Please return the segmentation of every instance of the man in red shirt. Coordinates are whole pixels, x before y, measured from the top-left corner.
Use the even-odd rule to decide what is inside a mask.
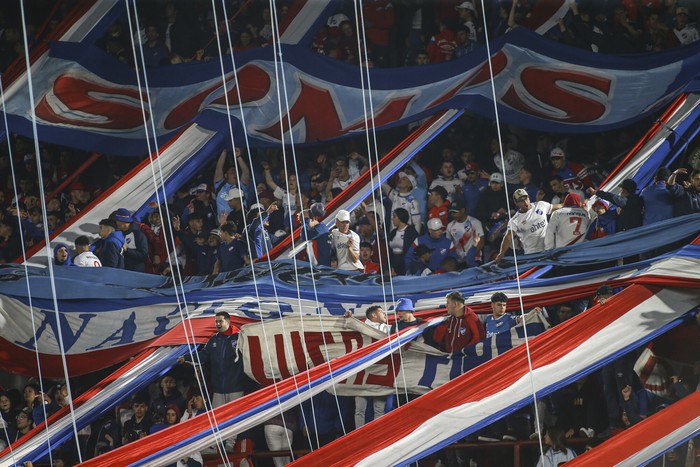
[[[458,291],[454,291],[447,294],[446,298],[447,302],[448,319],[444,322],[437,326],[433,335],[433,340],[439,345],[440,349],[448,353],[458,352],[468,346],[476,343],[485,338],[485,330],[483,325],[472,309],[465,305],[465,299],[463,294]]]
[[[381,266],[372,260],[372,255],[373,251],[372,244],[368,242],[362,242],[360,245],[360,260],[364,266],[364,274],[376,274],[380,273]]]
[[[443,187],[438,185],[429,190],[428,203],[428,220],[434,218],[439,218],[445,226],[450,223],[449,214],[450,200],[448,200],[448,195],[447,190]]]

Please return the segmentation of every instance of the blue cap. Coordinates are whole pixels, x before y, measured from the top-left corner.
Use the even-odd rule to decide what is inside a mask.
[[[113,216],[114,220],[124,222],[132,222],[132,218],[131,214],[129,210],[125,208],[119,208],[114,212]]]
[[[395,309],[397,311],[409,311],[414,312],[413,303],[410,299],[406,298],[401,298],[397,301]]]

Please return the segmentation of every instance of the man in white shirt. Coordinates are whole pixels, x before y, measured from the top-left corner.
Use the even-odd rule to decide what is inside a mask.
[[[456,200],[451,203],[449,210],[449,214],[453,220],[448,224],[446,231],[447,238],[452,241],[459,261],[462,267],[473,267],[480,264],[482,251],[485,243],[483,227],[481,221],[473,217],[467,215],[464,204],[461,200]]]
[[[398,173],[399,180],[396,186],[396,189],[392,189],[388,183],[382,183],[382,190],[386,196],[392,201],[391,213],[395,212],[399,208],[406,209],[410,216],[407,224],[413,225],[420,234],[422,225],[421,220],[421,214],[418,199],[414,196],[413,191],[417,187],[417,182],[415,177],[402,171]]]
[[[364,271],[364,266],[359,260],[359,251],[360,239],[358,234],[350,230],[350,215],[348,211],[344,210],[339,210],[336,216],[336,227],[331,232],[332,244],[336,254],[338,269],[352,271]]]
[[[495,259],[496,262],[500,262],[504,255],[511,247],[513,239],[514,233],[521,242],[525,254],[540,252],[545,249],[545,236],[548,223],[547,216],[557,209],[561,208],[561,205],[553,205],[544,201],[539,201],[534,204],[531,203],[527,191],[521,188],[515,191],[513,196],[516,204],[520,210],[511,218],[508,224],[507,232],[503,239],[499,252]]]
[[[363,396],[355,396],[355,427],[356,429],[362,426],[366,423],[366,412],[368,401],[372,401],[373,415],[372,420],[375,420],[385,414],[386,396],[365,397]],[[386,312],[378,305],[374,305],[367,308],[365,324],[374,328],[387,335],[390,333],[390,327],[387,322]],[[347,318],[352,317],[352,312],[348,311],[343,315]]]
[[[90,251],[90,242],[87,236],[82,235],[75,239],[75,249],[77,254],[73,260],[73,262],[76,266],[85,267],[102,267],[101,261],[94,253]]]
[[[591,219],[588,211],[581,207],[581,199],[576,193],[568,193],[564,200],[564,206],[552,214],[546,230],[545,241],[545,249],[548,250],[578,243],[585,240],[585,236],[589,226]]]
[[[695,26],[689,23],[689,11],[687,7],[680,6],[676,8],[676,24],[672,31],[673,31],[673,35],[672,39],[675,39],[680,46],[688,45],[699,40],[700,36]]]
[[[447,192],[450,200],[454,199],[454,195],[457,188],[461,187],[462,181],[456,175],[456,171],[452,161],[447,160],[442,163],[438,177],[433,180],[430,186],[430,190],[431,190],[438,186],[442,186]]]

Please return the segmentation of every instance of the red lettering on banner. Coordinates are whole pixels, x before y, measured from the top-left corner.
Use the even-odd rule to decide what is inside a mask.
[[[308,369],[306,357],[301,339],[301,335],[298,331],[294,331],[290,333],[291,338],[292,348],[294,353],[296,365],[298,367],[298,371],[301,372],[305,371]]]
[[[399,372],[401,367],[401,359],[397,352],[390,355],[378,361],[375,365],[386,365],[387,369],[385,374],[369,374],[366,380],[365,384],[378,385],[382,386],[393,387],[395,383],[395,378]]]
[[[55,79],[52,89],[53,96],[58,101],[60,106],[71,112],[78,112],[88,115],[83,116],[61,110],[55,110],[45,94],[36,107],[36,117],[49,123],[114,130],[129,130],[142,126],[144,121],[139,101],[142,95],[136,90],[129,88],[112,85],[107,86],[79,77],[63,74]],[[138,101],[132,104],[125,102],[128,98]]]
[[[273,380],[266,377],[264,369],[266,364],[262,360],[262,350],[259,337],[250,335],[248,338],[250,364],[250,368],[254,378],[257,382],[264,386],[272,384]]]
[[[292,128],[303,122],[306,134],[305,142],[313,142],[338,137],[350,131],[363,128],[365,124],[364,120],[346,127],[342,125],[339,115],[339,110],[336,106],[330,90],[318,87],[301,79],[300,84],[301,90],[290,110],[281,120],[282,130],[280,126],[280,120],[259,131],[278,140],[282,140],[282,131],[286,132],[290,130],[290,119]],[[405,96],[390,100],[381,107],[374,118],[376,126],[387,124],[401,118],[410,102],[415,96]]]
[[[345,346],[345,350],[346,354],[363,347],[363,336],[360,332],[354,331],[349,332],[345,331],[341,333],[342,338]],[[352,343],[355,342],[355,345]]]
[[[237,71],[242,103],[253,102],[263,98],[270,90],[271,81],[267,72],[255,65],[246,65]],[[183,102],[170,111],[164,122],[164,129],[169,130],[176,129],[189,122],[201,111],[203,102],[215,91],[221,89],[222,84],[218,82]],[[235,85],[228,93],[228,102],[229,106],[239,105],[238,92]],[[213,105],[226,105],[226,98],[222,96],[212,101]],[[234,81],[234,77],[230,76],[226,82]]]
[[[540,67],[529,67],[522,71],[520,75],[522,90],[516,90],[515,86],[511,84],[502,99],[504,103],[516,109],[528,114],[568,123],[587,123],[595,121],[605,115],[607,108],[606,104],[612,85],[611,79],[581,71],[544,69]],[[594,97],[595,92],[603,94],[598,97]],[[552,107],[557,110],[548,110],[544,107]],[[567,88],[561,85],[568,83]],[[589,90],[584,92],[581,88]]]
[[[331,332],[305,332],[304,337],[308,354],[309,357],[315,366],[319,366],[326,363],[325,353],[322,354],[321,347],[330,344],[335,343]]]
[[[275,349],[279,371],[281,378],[284,379],[289,377],[292,375],[288,368],[285,349],[284,342],[284,335],[280,334],[276,334],[274,337],[275,343]]]
[[[489,81],[491,77],[491,71],[488,62],[484,62],[475,72],[460,82],[451,89],[429,104],[426,108],[430,108],[442,103],[451,98],[464,88],[477,86]],[[499,75],[508,66],[508,57],[504,52],[500,51],[492,57],[491,62],[494,76]]]

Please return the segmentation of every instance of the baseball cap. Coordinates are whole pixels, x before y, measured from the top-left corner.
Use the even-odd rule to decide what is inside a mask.
[[[467,172],[474,171],[478,171],[479,169],[479,165],[476,163],[468,163],[466,164],[465,165],[465,171]]]
[[[415,188],[417,186],[417,182],[415,177],[406,173],[406,172],[401,171],[403,172],[399,172],[398,175],[399,179],[404,178],[408,178],[411,183],[413,188]]]
[[[529,196],[528,192],[524,189],[520,188],[514,191],[513,197],[515,201],[519,201],[521,199]]]
[[[336,215],[336,222],[349,222],[350,220],[350,213],[346,210],[340,210]]]
[[[357,222],[358,225],[371,225],[369,219],[366,217],[364,216],[360,218],[359,219]]]
[[[213,229],[209,232],[209,236],[213,236],[220,237],[221,234],[219,229]]]
[[[345,21],[349,21],[349,19],[346,15],[341,13],[338,13],[333,15],[328,18],[326,23],[329,28],[332,28],[339,27],[341,23]]]
[[[441,230],[444,226],[440,218],[433,218],[428,221],[427,225],[430,230]]]
[[[249,213],[254,211],[255,210],[265,210],[265,208],[263,204],[259,203],[255,203],[250,207],[248,211]]]
[[[491,174],[489,181],[491,182],[502,183],[504,182],[502,174],[498,172],[495,172]]]
[[[35,158],[34,154],[30,153],[23,155],[23,163],[32,162],[36,159]]]
[[[193,194],[194,194],[207,191],[207,185],[205,184],[199,184],[199,185],[193,188],[190,193]]]
[[[131,213],[125,208],[119,208],[113,213],[113,217],[115,221],[126,222],[132,222],[132,220]]]
[[[687,7],[683,7],[681,6],[676,8],[676,14],[683,14],[688,15],[689,11]]]
[[[560,158],[558,157],[564,158],[565,156],[564,151],[560,148],[556,147],[558,148],[553,148],[550,153],[550,159],[553,158]]]
[[[326,213],[325,205],[321,202],[317,202],[312,204],[310,208],[310,212],[311,216],[316,217],[325,217]]]
[[[413,304],[413,303],[410,299],[406,298],[400,298],[396,303],[395,311],[414,311]]]
[[[430,189],[429,192],[434,192],[439,194],[443,199],[447,199],[448,195],[447,190],[443,187],[439,185],[436,185],[436,186]]]
[[[242,198],[242,193],[240,189],[235,187],[229,190],[223,197],[224,201],[229,201],[234,199],[238,199]]]
[[[455,7],[455,9],[468,9],[472,11],[475,11],[475,8],[472,2],[466,1]]]
[[[451,203],[449,208],[449,212],[455,212],[465,208],[464,202],[460,199],[456,199]]]
[[[609,209],[610,203],[607,201],[600,198],[599,198],[593,203],[593,207],[597,206],[595,205],[603,206],[606,210]]]
[[[612,295],[615,293],[614,292],[611,286],[607,285],[601,285],[597,290],[596,294],[597,296],[606,295]]]

